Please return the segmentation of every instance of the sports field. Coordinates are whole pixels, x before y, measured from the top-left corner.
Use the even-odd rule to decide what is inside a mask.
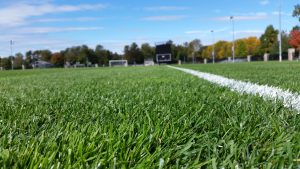
[[[215,74],[239,80],[252,82],[257,83],[263,85],[268,85],[278,87],[296,92],[300,92],[300,62],[286,62],[278,63],[278,61],[269,62],[265,63],[261,62],[232,64],[230,65],[226,64],[204,65],[198,66],[200,65],[185,65],[180,67],[188,68],[201,71]]]
[[[103,68],[95,69],[60,69],[46,70],[4,71],[0,72],[0,165],[4,168],[63,168],[221,168],[296,168],[300,166],[300,120],[298,112],[284,107],[280,101],[267,101],[256,95],[240,94],[185,73],[165,66],[155,67]],[[290,90],[295,93],[300,92],[300,63],[296,62],[291,63],[287,62],[281,63],[274,62],[266,63],[254,63],[203,65],[183,65],[182,67],[216,74],[235,79],[261,84],[266,84]]]

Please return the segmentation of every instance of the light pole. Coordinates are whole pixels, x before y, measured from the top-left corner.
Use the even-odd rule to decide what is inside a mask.
[[[201,47],[197,41],[192,41],[193,53],[192,52],[193,58],[193,64],[197,63],[196,62],[196,60],[195,53],[198,52],[201,48]]]
[[[11,57],[11,69],[13,70],[14,69],[14,65],[13,54],[13,46],[12,48],[13,44],[13,42],[11,39],[10,43],[10,47]]]
[[[193,53],[193,64],[195,64],[195,50]]]
[[[234,16],[230,16],[230,20],[232,21],[232,26],[233,36],[232,49],[233,63],[235,62],[235,27],[234,20]]]
[[[213,60],[213,64],[215,64],[215,45],[214,34],[214,30],[211,30],[212,36],[212,45],[213,43],[212,47],[213,49],[212,54]]]
[[[282,8],[281,10],[282,6],[282,2],[283,1],[279,0],[280,1],[279,4],[280,2],[279,9],[279,36],[278,34],[279,40],[279,62],[282,62],[282,33],[281,35],[282,29],[282,16],[281,12]]]

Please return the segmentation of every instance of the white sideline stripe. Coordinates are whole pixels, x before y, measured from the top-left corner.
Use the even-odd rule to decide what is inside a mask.
[[[263,99],[268,101],[272,100],[276,101],[277,100],[281,100],[286,108],[293,109],[297,111],[299,115],[300,113],[300,95],[296,94],[293,93],[287,90],[284,90],[277,87],[273,87],[266,85],[260,85],[253,83],[240,81],[238,80],[231,79],[221,76],[208,73],[205,73],[189,69],[184,68],[180,68],[172,66],[168,66],[168,67],[182,71],[186,73],[191,74],[200,78],[216,84],[221,86],[230,88],[233,91],[244,94],[245,93],[247,94],[258,95],[263,98]]]

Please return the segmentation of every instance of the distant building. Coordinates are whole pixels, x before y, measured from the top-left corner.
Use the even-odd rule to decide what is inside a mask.
[[[33,63],[32,66],[34,68],[50,68],[54,66],[50,63],[45,61],[37,61]]]

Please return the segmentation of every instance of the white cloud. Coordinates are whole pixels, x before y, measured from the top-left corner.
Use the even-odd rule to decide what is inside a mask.
[[[14,53],[18,52],[22,52],[25,53],[25,51],[32,50],[48,49],[52,51],[58,51],[65,48],[69,46],[72,46],[82,44],[81,42],[76,42],[76,41],[63,38],[46,37],[40,34],[31,35],[27,35],[23,34],[25,35],[8,35],[2,36],[1,34],[0,41],[0,56],[7,56],[11,53],[10,52],[9,40],[12,39],[14,40],[13,51]],[[4,38],[6,39],[1,39]]]
[[[268,5],[270,3],[269,0],[261,0],[258,2],[262,5]]]
[[[77,18],[47,18],[32,20],[30,21],[34,23],[37,22],[75,22],[73,21],[78,22],[82,22],[95,21],[104,19],[105,18],[95,17],[79,17]]]
[[[264,32],[264,30],[248,29],[250,30],[236,30],[234,33],[235,34],[237,39],[244,38],[252,37],[253,36],[257,37],[261,36]],[[231,30],[229,33],[232,35],[233,33]]]
[[[94,31],[101,30],[101,27],[28,27],[22,28],[12,29],[8,32],[0,34],[0,56],[7,56],[10,54],[9,45],[10,40],[13,40],[15,42],[13,47],[15,52],[24,52],[29,50],[48,49],[54,51],[62,50],[67,47],[77,45],[84,44],[85,42],[81,40],[80,42],[66,38],[61,37],[49,36],[50,33],[63,32],[89,31]]]
[[[16,41],[19,41],[24,39],[25,37],[24,35],[16,34],[1,34],[0,37],[0,42],[4,42],[8,44],[10,40],[14,39],[12,40]]]
[[[56,8],[54,8],[50,9],[49,12],[71,12],[85,10],[91,10],[102,9],[106,7],[105,5],[101,4],[82,4],[84,5],[80,5],[74,6],[70,5],[56,6],[51,6]]]
[[[268,19],[268,14],[264,12],[258,12],[256,13],[251,13],[242,15],[234,16],[234,20],[242,21],[255,20],[261,20]],[[224,16],[226,17],[221,17],[215,18],[216,20],[221,21],[228,21],[230,20],[230,16]]]
[[[101,27],[29,27],[25,28],[21,28],[16,31],[17,33],[22,34],[41,34],[48,33],[65,32],[82,31],[94,31],[104,29]]]
[[[105,5],[101,4],[97,4],[91,5],[93,4],[73,5],[55,5],[47,3],[43,4],[24,4],[20,4],[7,6],[7,7],[0,8],[0,27],[7,27],[18,26],[23,25],[29,22],[28,20],[30,17],[41,16],[45,15],[46,14],[56,13],[71,12],[87,10],[93,10],[102,9],[106,7]]]
[[[211,32],[208,30],[192,30],[184,32],[186,34],[206,34]]]
[[[205,35],[206,34],[210,34],[212,30],[190,30],[190,31],[183,32],[186,34],[201,34]],[[214,31],[213,29],[214,33],[219,33],[227,31],[229,29],[226,27],[221,29],[215,30]]]
[[[236,33],[234,34],[248,34],[246,35],[251,34],[261,34],[265,31],[261,30],[238,30],[234,32]]]
[[[150,21],[172,21],[181,20],[187,17],[183,15],[164,15],[162,16],[154,16],[144,17],[143,20]]]
[[[177,11],[190,9],[188,7],[176,6],[153,6],[151,7],[145,7],[144,10],[149,11]]]
[[[281,11],[281,15],[286,16],[292,16],[292,13],[282,12]],[[278,16],[280,13],[279,11],[276,11],[272,12],[272,15]]]

